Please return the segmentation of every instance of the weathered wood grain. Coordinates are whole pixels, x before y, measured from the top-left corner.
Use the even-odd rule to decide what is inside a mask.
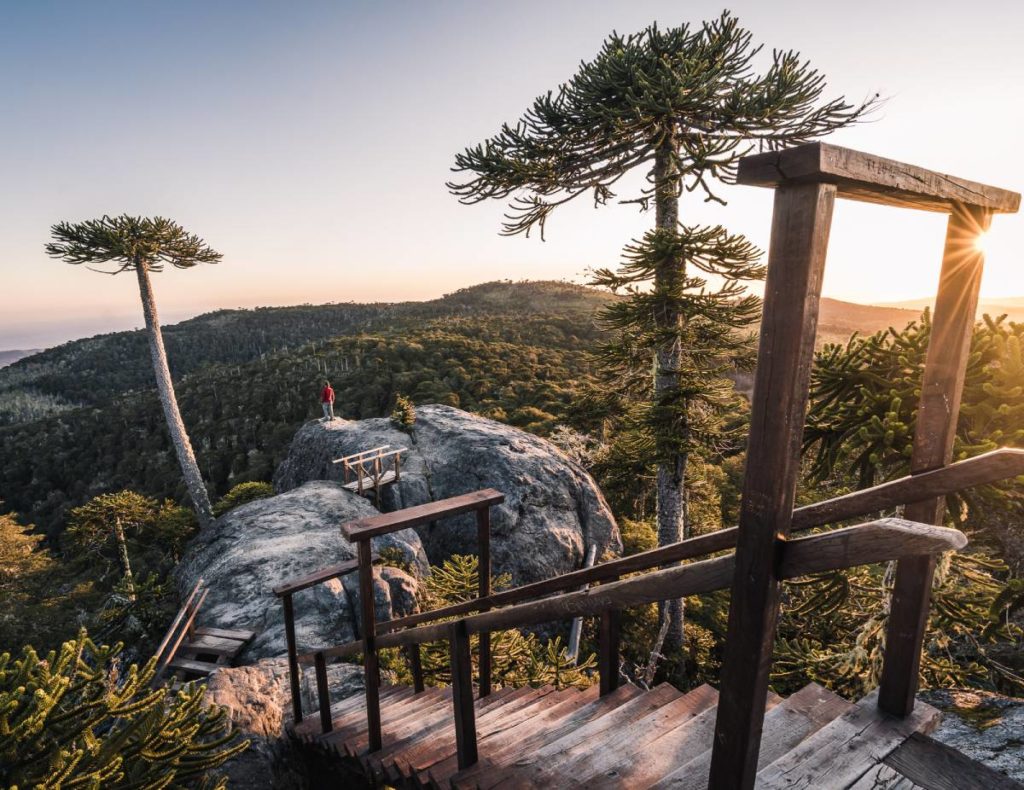
[[[753,787],[779,603],[779,580],[775,570],[780,538],[785,538],[790,530],[822,282],[836,187],[829,184],[784,184],[776,190],[757,366],[751,406],[750,426],[733,581],[710,781],[715,788],[748,790]]]
[[[976,243],[979,234],[987,230],[991,222],[991,212],[960,206],[949,217],[938,291],[921,388],[911,461],[911,474],[926,472],[945,466],[950,462],[957,426],[984,261],[984,257]],[[879,705],[894,715],[907,715],[915,703],[922,645],[928,616],[935,556],[920,555],[901,558],[897,566],[886,634],[886,648],[880,686]],[[927,523],[941,523],[945,500],[936,498],[913,503],[904,510],[908,518]]]
[[[1002,774],[948,746],[920,733],[914,733],[900,746],[885,758],[884,763],[915,783],[931,790],[1024,790],[1024,785]]]
[[[996,212],[1016,212],[1020,204],[1020,194],[877,156],[825,143],[809,143],[777,152],[770,152],[746,157],[740,161],[737,181],[741,184],[769,187],[777,187],[797,183],[827,183],[835,185],[839,197],[885,205],[933,211],[947,212],[957,203],[980,207]]]
[[[852,785],[896,748],[913,732],[929,732],[938,725],[941,715],[936,709],[921,702],[906,719],[891,716],[878,709],[876,691],[858,703],[854,710],[834,720],[757,774],[757,787],[766,790],[808,790],[829,787],[844,788]]]
[[[367,517],[343,524],[341,528],[343,534],[349,541],[353,542],[386,534],[402,529],[415,527],[434,521],[493,506],[504,502],[504,494],[493,489],[484,489],[478,491],[400,510]]]

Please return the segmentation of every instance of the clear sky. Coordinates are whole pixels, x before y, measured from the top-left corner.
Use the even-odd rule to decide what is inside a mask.
[[[699,0],[521,0],[517,2],[314,2],[98,0],[0,0],[0,349],[50,344],[74,336],[142,324],[134,278],[107,277],[50,260],[42,253],[51,223],[125,212],[173,217],[225,254],[220,266],[157,275],[157,296],[166,322],[218,307],[427,298],[491,279],[583,279],[589,267],[614,264],[624,243],[642,233],[651,220],[627,205],[595,209],[585,199],[560,211],[549,223],[548,240],[499,237],[501,204],[461,207],[444,186],[455,153],[515,119],[536,95],[565,81],[613,29],[629,33],[655,20],[668,25],[716,16],[723,5]],[[739,1],[729,6],[766,46],[798,49],[829,77],[830,91],[858,99],[878,91],[889,100],[872,122],[836,135],[831,141],[1003,187],[1024,188],[1024,159],[1018,145],[1024,122],[1024,3],[898,0],[846,2]],[[825,294],[867,303],[925,296],[934,290],[945,222],[942,216],[844,202],[836,213]],[[721,222],[767,246],[771,191],[737,187],[727,190],[728,208],[706,205],[694,194],[683,205],[683,220]],[[987,296],[1024,295],[1024,220],[1001,215],[994,223],[983,290]]]

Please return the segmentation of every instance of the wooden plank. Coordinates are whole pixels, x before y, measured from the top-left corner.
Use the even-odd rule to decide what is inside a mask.
[[[780,581],[775,571],[780,539],[786,539],[790,529],[809,383],[826,251],[836,190],[833,184],[787,184],[776,190],[757,366],[751,409],[751,422],[728,624],[711,773],[712,785],[725,790],[753,787],[778,612]]]
[[[499,781],[504,778],[513,778],[515,786],[551,786],[546,783],[549,777],[556,774],[560,767],[574,761],[582,755],[589,753],[592,745],[601,739],[603,733],[618,733],[635,721],[642,718],[684,695],[669,684],[662,684],[556,740],[550,741],[542,747],[529,753],[524,753],[503,771],[497,772],[494,780]],[[486,782],[483,786],[491,786],[491,782]]]
[[[885,764],[917,784],[932,790],[1022,790],[1024,785],[1002,774],[948,746],[920,733],[913,733],[903,744],[885,758]]]
[[[357,704],[346,710],[342,715],[333,717],[333,731],[319,739],[324,743],[343,750],[345,741],[360,734],[365,736],[368,732],[364,701],[360,698]],[[419,710],[421,706],[430,705],[438,701],[443,701],[440,689],[431,689],[423,695],[414,695],[411,688],[405,687],[404,692],[387,699],[382,694],[381,725],[400,719],[411,711]]]
[[[191,614],[191,608],[203,584],[203,580],[201,577],[196,583],[186,601],[178,611],[175,617],[154,654],[157,659],[158,665],[165,662],[163,656],[164,651],[175,634],[184,619]]]
[[[255,631],[237,630],[233,630],[203,626],[194,628],[194,634],[203,635],[224,639],[229,639],[243,642],[247,642],[255,637]]]
[[[927,472],[946,465],[951,459],[985,258],[976,243],[979,234],[987,230],[991,222],[991,212],[959,207],[949,218],[935,309],[922,381],[911,461],[911,473]],[[928,617],[935,556],[920,555],[901,558],[897,566],[886,634],[886,648],[881,679],[879,701],[883,709],[895,715],[907,715],[915,704],[922,645]],[[926,523],[942,523],[944,500],[938,498],[907,505],[905,516]]]
[[[589,589],[470,616],[462,620],[470,633],[501,630],[595,614],[610,609],[642,605],[664,599],[666,595],[683,596],[704,593],[728,587],[734,575],[736,565],[735,556],[729,555],[670,568]],[[776,548],[774,555],[779,580],[831,570],[884,561],[913,553],[934,553],[962,548],[967,540],[958,530],[921,524],[890,518],[792,540]],[[377,647],[395,647],[415,643],[448,639],[449,624],[441,623],[377,637]]]
[[[877,692],[873,692],[858,703],[853,710],[820,729],[782,757],[757,773],[757,787],[766,790],[809,790],[813,788],[850,786],[892,752],[913,732],[928,732],[937,727],[941,717],[940,711],[921,702],[907,718],[898,718],[887,714],[877,708]]]
[[[375,641],[375,600],[371,543],[367,538],[358,542],[360,606],[363,635],[364,690],[366,702],[367,727],[370,751],[378,751],[382,746],[380,701],[378,688],[380,681],[378,656]]]
[[[353,542],[386,534],[402,529],[414,527],[444,518],[455,516],[485,507],[490,507],[504,502],[504,494],[492,489],[485,489],[466,494],[374,516],[367,517],[341,525],[342,533],[348,540]]]
[[[375,454],[382,453],[390,448],[390,445],[384,445],[368,450],[346,456],[333,460],[331,464],[335,464],[349,462],[353,462],[366,456],[370,456]]]
[[[338,577],[358,570],[358,559],[351,559],[299,577],[273,588],[274,595],[280,597],[297,592]]]
[[[600,695],[604,696],[614,691],[619,686],[620,674],[620,655],[621,609],[605,609],[600,613],[599,636],[598,667]]]
[[[853,709],[855,705],[812,682],[785,700],[780,700],[774,706],[769,702],[759,754],[758,768],[763,768],[781,757],[794,748],[807,737],[838,717]],[[705,790],[708,786],[711,754],[710,736],[707,741],[709,748],[691,760],[684,762],[666,775],[657,777],[658,786],[675,790]],[[660,741],[653,743],[653,749],[661,750]]]
[[[198,661],[181,657],[176,657],[169,662],[168,667],[175,670],[180,670],[204,676],[208,676],[219,668],[217,665],[210,662]]]
[[[463,769],[475,764],[478,758],[477,751],[475,712],[473,704],[472,675],[472,664],[468,632],[463,621],[458,621],[450,625],[450,661],[452,680],[454,715],[454,725],[456,737],[456,750],[458,757],[458,768]]]
[[[817,142],[801,145],[781,151],[758,154],[740,159],[737,183],[754,186],[777,187],[797,183],[827,183],[835,185],[839,197],[892,206],[947,212],[957,203],[985,208],[995,212],[1016,212],[1020,204],[1020,194],[1010,191],[830,144]]]
[[[243,647],[237,642],[230,646],[220,645],[198,642],[184,642],[179,649],[179,653],[189,653],[201,655],[206,655],[221,656],[229,658],[235,658]]]
[[[557,740],[644,693],[639,687],[628,684],[620,687],[610,695],[593,700],[594,687],[588,689],[590,701],[563,718],[555,719],[557,710],[550,711],[548,726],[539,732],[521,733],[514,729],[509,731],[497,742],[487,743],[478,765],[466,771],[462,771],[451,778],[452,787],[463,788],[475,787],[487,777],[495,777],[498,771],[523,754],[529,754],[550,742]]]
[[[478,598],[485,602],[491,591],[490,521],[490,508],[482,508],[476,511],[478,552]],[[479,669],[478,692],[481,698],[487,697],[491,692],[491,678],[492,670],[490,633],[485,631],[479,634],[478,649],[478,665]],[[483,602],[481,611],[486,611],[489,607]]]
[[[166,670],[173,661],[180,645],[190,633],[194,622],[209,592],[209,588],[204,588],[195,601],[192,610],[180,625],[178,631],[168,642],[162,657],[157,665],[156,671],[151,682],[154,686],[161,681]]]
[[[355,492],[360,491],[360,485],[363,492],[370,491],[393,483],[397,480],[397,476],[394,470],[385,470],[380,476],[370,475],[361,482],[357,481],[343,484],[342,487],[347,490]]]
[[[665,752],[672,752],[669,733],[695,735],[691,746],[676,752],[688,755],[710,747],[714,715],[704,717],[704,728],[694,727],[698,717],[714,708],[719,695],[711,686],[703,685],[674,700],[670,701],[648,715],[614,731],[606,731],[602,740],[593,743],[589,752],[580,756],[573,762],[562,764],[548,776],[548,783],[562,786],[569,778],[588,788],[601,787],[605,781],[610,786],[644,787],[650,784],[646,771],[639,779],[623,780],[619,771],[630,766],[645,768]]]
[[[871,769],[849,788],[849,790],[928,790],[910,781],[895,770],[882,763]]]

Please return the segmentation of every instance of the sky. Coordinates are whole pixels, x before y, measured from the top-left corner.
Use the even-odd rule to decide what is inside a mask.
[[[535,97],[571,77],[580,61],[593,57],[610,31],[633,32],[649,24],[698,23],[721,12],[719,1],[597,0],[291,2],[154,0],[0,0],[0,349],[38,347],[104,331],[142,325],[136,282],[130,274],[110,277],[48,259],[43,251],[52,223],[123,213],[172,217],[225,255],[222,264],[156,274],[155,289],[165,323],[221,307],[433,298],[461,287],[495,279],[585,279],[591,268],[616,264],[623,244],[643,234],[652,218],[622,204],[596,208],[585,197],[559,210],[549,222],[546,239],[499,236],[502,203],[463,206],[445,189],[455,154],[517,119]],[[878,92],[887,100],[871,121],[833,135],[829,141],[1017,191],[1024,187],[1024,160],[1018,142],[1024,118],[1019,86],[1024,83],[1024,4],[902,0],[846,2],[740,1],[728,6],[767,48],[797,49],[828,77],[827,94],[858,100]],[[823,293],[852,301],[879,303],[928,296],[936,286],[945,222],[943,215],[843,202],[836,208]],[[724,189],[726,208],[688,194],[681,209],[682,221],[720,223],[768,248],[772,191],[738,186]],[[1019,216],[997,216],[990,234],[983,297],[1024,296],[1024,223]]]

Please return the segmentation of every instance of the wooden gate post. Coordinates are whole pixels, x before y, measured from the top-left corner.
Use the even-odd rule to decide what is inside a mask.
[[[382,748],[381,720],[379,694],[380,675],[376,643],[376,619],[371,541],[370,536],[365,536],[357,541],[359,568],[359,587],[364,649],[364,676],[366,709],[368,729],[368,751],[372,753]]]
[[[911,475],[946,466],[951,460],[978,300],[984,257],[977,244],[978,237],[991,226],[992,213],[984,209],[957,204],[949,217],[939,284],[922,382],[911,461]],[[922,644],[927,623],[935,561],[934,554],[899,559],[886,634],[886,648],[878,704],[883,711],[905,717],[913,710],[918,683]],[[909,504],[903,517],[917,522],[942,524],[945,506],[944,497]]]
[[[779,582],[776,565],[778,542],[785,539],[790,529],[822,281],[836,185],[820,183],[786,183],[776,189],[759,351],[751,411],[751,420],[734,575],[709,785],[717,790],[754,787],[779,602]]]

